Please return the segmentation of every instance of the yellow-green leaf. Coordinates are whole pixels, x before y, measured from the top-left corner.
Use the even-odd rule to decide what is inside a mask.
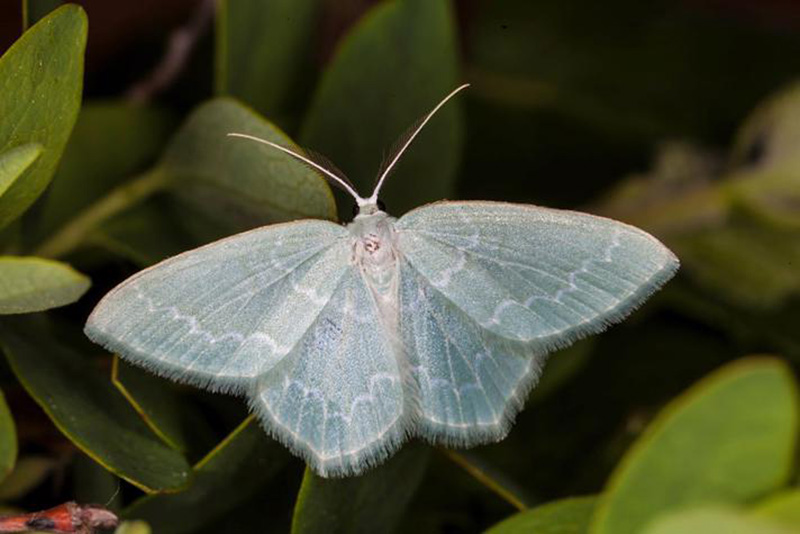
[[[586,534],[596,502],[596,498],[592,496],[565,499],[545,504],[529,510],[516,514],[487,530],[485,534]]]
[[[22,257],[0,256],[0,314],[16,314],[40,311],[69,304],[79,299],[90,286],[90,279],[61,262],[34,257]]]
[[[8,189],[0,199],[0,229],[26,210],[44,190],[52,177],[76,119],[80,108],[83,77],[83,56],[86,42],[87,20],[84,11],[76,5],[68,5],[56,10],[24,33],[0,59],[0,153],[14,147],[36,142],[44,148],[42,154]]]
[[[708,507],[677,512],[657,519],[647,528],[643,530],[641,534],[798,534],[798,530],[787,527],[747,515],[743,512],[732,509],[720,507]]]
[[[29,143],[8,150],[0,155],[0,198],[9,189],[16,179],[20,177],[38,158],[41,154],[43,149],[42,145],[35,143]]]
[[[797,391],[792,372],[779,360],[768,358],[750,358],[729,364],[697,384],[666,407],[627,453],[612,475],[600,500],[591,528],[592,534],[635,534],[658,515],[682,508],[710,503],[736,504],[749,501],[777,488],[789,479],[797,441],[798,412]]]

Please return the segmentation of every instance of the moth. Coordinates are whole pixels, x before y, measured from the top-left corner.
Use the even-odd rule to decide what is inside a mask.
[[[411,436],[447,446],[467,447],[503,439],[539,376],[547,354],[623,319],[675,274],[679,260],[652,235],[624,223],[583,213],[501,202],[445,201],[422,206],[396,219],[382,209],[377,197],[386,178],[424,126],[464,85],[451,92],[416,127],[384,169],[370,197],[361,197],[344,177],[295,150],[244,134],[228,134],[264,143],[312,166],[350,194],[359,208],[353,221],[344,225],[325,220],[301,220],[248,231],[175,256],[136,274],[105,295],[88,319],[85,330],[88,337],[129,361],[167,377],[204,388],[246,396],[266,431],[302,458],[321,476],[353,476],[387,459]]]

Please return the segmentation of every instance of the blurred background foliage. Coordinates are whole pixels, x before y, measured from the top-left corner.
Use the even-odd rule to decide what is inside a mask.
[[[800,4],[787,0],[611,0],[600,3],[583,0],[195,0],[83,1],[80,7],[53,0],[1,1],[0,8],[0,276],[0,504],[3,511],[37,510],[68,500],[107,503],[127,520],[120,533],[329,532],[679,534],[800,532],[797,372],[800,356]],[[384,191],[392,214],[441,198],[495,199],[585,210],[635,224],[655,234],[679,255],[683,267],[677,279],[623,325],[555,354],[507,440],[462,452],[409,443],[395,458],[360,478],[321,480],[265,435],[238,400],[178,386],[126,365],[82,338],[86,314],[108,289],[137,270],[175,253],[247,228],[306,216],[348,220],[351,204],[309,169],[268,148],[224,137],[234,129],[325,153],[366,192],[386,149],[416,119],[462,80],[473,85],[424,130]]]

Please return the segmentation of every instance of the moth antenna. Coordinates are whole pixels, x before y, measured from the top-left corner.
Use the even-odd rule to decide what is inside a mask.
[[[354,190],[356,190],[355,185],[347,177],[344,172],[339,169],[335,164],[322,154],[307,148],[303,148],[303,152],[307,158],[325,168],[334,174],[347,184]],[[332,184],[338,187],[340,187],[339,183],[337,182]]]
[[[388,163],[379,177],[375,188],[370,198],[365,201],[368,203],[376,203],[378,195],[383,183],[401,157],[419,133],[429,121],[439,110],[446,103],[457,94],[469,86],[469,84],[463,84],[452,91],[442,100],[420,121],[418,126],[413,130]]]
[[[339,176],[318,163],[307,157],[286,147],[261,138],[241,133],[228,133],[226,136],[247,139],[264,144],[281,151],[301,161],[322,173],[338,185],[354,198],[359,205],[364,205],[366,201],[361,197],[349,183],[349,181]]]

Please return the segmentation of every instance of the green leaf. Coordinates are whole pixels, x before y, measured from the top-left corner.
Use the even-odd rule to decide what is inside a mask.
[[[366,14],[344,39],[318,87],[301,134],[303,144],[327,156],[349,176],[362,196],[370,196],[383,157],[392,144],[418,119],[430,111],[443,97],[457,86],[459,81],[455,27],[450,0],[393,0],[381,3]],[[462,127],[459,102],[452,102],[443,108],[414,142],[385,186],[382,195],[395,216],[423,203],[453,196],[455,175],[461,155]]]
[[[88,103],[82,108],[73,132],[46,196],[41,199],[35,219],[36,235],[33,240],[39,242],[48,237],[80,212],[154,162],[162,150],[173,127],[173,121],[170,115],[159,109],[113,101]]]
[[[119,527],[115,530],[115,534],[151,534],[152,530],[146,522],[142,521],[125,521],[120,524]]]
[[[49,476],[53,473],[57,466],[57,462],[52,458],[34,455],[28,455],[20,458],[9,475],[4,479],[0,485],[0,502],[11,501],[20,499],[41,484]]]
[[[71,478],[73,482],[72,497],[76,502],[91,503],[104,503],[105,507],[116,510],[121,500],[120,479],[85,454],[77,454],[70,464]]]
[[[292,141],[276,127],[236,101],[223,98],[208,102],[193,113],[174,138],[158,168],[171,185],[172,190],[180,199],[218,221],[230,233],[270,223],[300,218],[319,218],[336,219],[335,205],[330,190],[321,176],[293,158],[275,149],[250,140],[228,137],[227,133],[236,132],[244,133],[293,147]]]
[[[18,451],[17,448],[17,437],[13,418],[4,397],[2,391],[0,391],[0,482],[3,482],[15,466]]]
[[[761,518],[792,527],[800,531],[800,489],[791,489],[777,493],[762,501],[754,508],[752,515]]]
[[[800,271],[795,267],[800,261],[800,236],[797,231],[789,231],[771,228],[752,220],[733,216],[724,227],[697,230],[675,238],[669,243],[684,263],[684,270],[698,282],[731,302],[744,306],[754,306],[764,309],[778,306],[792,294],[800,292]]]
[[[43,191],[51,179],[76,119],[80,106],[83,75],[83,55],[86,41],[87,23],[84,11],[76,5],[69,5],[58,9],[31,28],[0,58],[0,151],[30,143],[37,143],[45,147],[41,157],[18,179],[14,182],[0,199],[0,229],[26,210]]]
[[[124,514],[126,518],[146,520],[158,534],[191,533],[234,508],[249,497],[286,465],[288,456],[281,446],[268,438],[252,416],[247,419],[222,442],[193,467],[194,478],[191,486],[181,493],[150,496],[144,497],[135,502]]]
[[[779,359],[753,358],[729,364],[697,384],[665,408],[628,452],[611,477],[599,502],[591,532],[595,534],[619,534],[636,533],[657,515],[686,506],[709,503],[737,504],[758,497],[786,482],[790,476],[797,436],[798,414],[796,385],[789,369]]]
[[[236,97],[252,106],[260,113],[273,118],[286,111],[288,102],[300,88],[298,82],[299,75],[308,67],[310,46],[315,40],[321,0],[273,0],[266,2],[259,0],[225,0],[219,3],[217,10],[216,54],[216,89],[218,94]]]
[[[596,497],[585,497],[569,498],[545,504],[529,510],[516,514],[487,530],[487,534],[526,534],[530,533],[541,534],[585,534],[588,530],[589,523],[596,504]]]
[[[751,517],[737,510],[719,507],[715,508],[708,508],[692,509],[671,514],[657,519],[647,528],[643,530],[643,534],[797,534],[797,530]]]
[[[399,453],[385,463],[369,471],[364,476],[339,479],[327,479],[319,477],[307,468],[297,499],[292,525],[292,534],[335,534],[381,532],[389,533],[394,531],[422,479],[426,467],[428,450],[420,445],[406,445]]]
[[[0,198],[9,189],[16,179],[20,177],[39,157],[43,150],[42,144],[34,143],[30,143],[10,149],[0,155]]]
[[[90,286],[90,279],[63,263],[34,257],[22,257],[0,256],[0,314],[16,314],[40,311],[69,304],[79,299]]]
[[[184,458],[177,452],[162,444],[145,425],[107,378],[99,375],[88,360],[72,350],[57,344],[49,330],[30,320],[6,319],[0,325],[0,338],[7,358],[16,376],[31,396],[49,416],[57,428],[80,449],[107,469],[146,492],[173,491],[186,486],[190,479],[190,469]]]

